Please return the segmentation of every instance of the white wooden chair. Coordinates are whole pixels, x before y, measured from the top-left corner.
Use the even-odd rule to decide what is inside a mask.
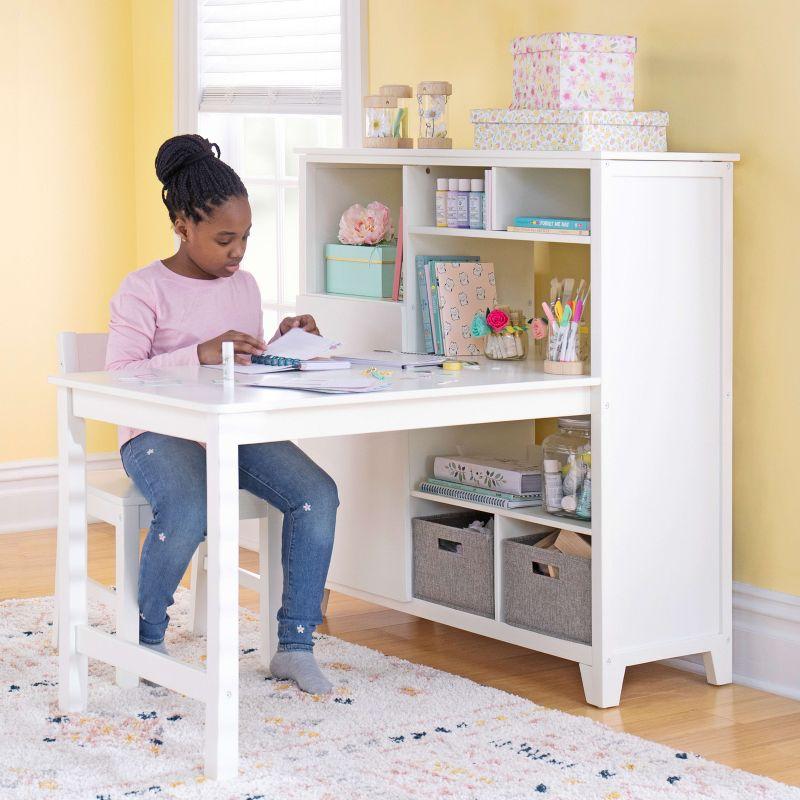
[[[114,526],[116,533],[116,587],[112,588],[90,578],[88,582],[89,596],[116,609],[117,635],[128,641],[139,644],[138,582],[140,530],[149,526],[152,516],[151,508],[123,469],[87,472],[87,515]],[[59,366],[62,373],[104,370],[107,334],[80,334],[63,331],[58,338]],[[207,565],[207,545],[204,540],[195,552],[191,564],[191,600],[190,627],[193,633],[201,635],[206,632]],[[260,659],[268,667],[269,657],[269,620],[265,617],[268,606],[266,577],[239,567],[239,584],[260,593]],[[259,565],[267,565],[267,503],[242,489],[239,497],[240,519],[259,519]],[[139,677],[133,673],[117,668],[116,683],[127,689],[138,685]],[[58,645],[58,590],[56,586],[56,608],[53,620],[53,646]],[[326,590],[323,612],[327,604],[328,594]]]

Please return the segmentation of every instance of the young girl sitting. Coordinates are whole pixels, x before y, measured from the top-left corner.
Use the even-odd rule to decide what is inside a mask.
[[[159,149],[155,163],[157,176],[163,185],[162,198],[181,243],[176,253],[127,275],[112,300],[105,369],[118,370],[220,363],[222,341],[233,341],[236,361],[243,364],[265,349],[260,292],[253,276],[240,268],[251,226],[251,211],[245,186],[233,169],[220,159],[219,147],[198,135],[180,135],[167,140]],[[314,660],[312,632],[322,621],[320,608],[333,544],[338,495],[334,481],[293,443],[287,441],[239,446],[239,485],[283,511],[282,560],[284,580],[282,605],[277,614],[279,646],[269,666],[273,677],[294,680],[304,692],[327,693],[333,688]],[[141,553],[139,579],[140,643],[165,653],[164,637],[170,618],[166,611],[196,549],[206,536],[206,451],[196,442],[146,431],[120,428],[119,435],[123,467],[152,507],[153,519]],[[319,334],[313,317],[305,315],[285,318],[270,342],[295,326]]]

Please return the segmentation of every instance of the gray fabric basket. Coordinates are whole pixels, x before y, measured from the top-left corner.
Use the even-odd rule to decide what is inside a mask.
[[[481,512],[460,512],[412,519],[413,553],[413,593],[414,597],[488,617],[494,617],[494,536],[465,528],[475,520],[487,521],[492,515]]]
[[[535,543],[546,536],[546,532],[503,540],[503,600],[506,623],[549,635],[582,643],[591,643],[591,560],[567,555],[554,550],[545,550],[535,547]],[[540,574],[534,571],[534,562],[558,567],[558,578]]]

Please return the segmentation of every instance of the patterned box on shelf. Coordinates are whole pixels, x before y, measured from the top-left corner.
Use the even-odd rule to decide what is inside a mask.
[[[667,151],[666,129],[669,119],[667,112],[658,111],[640,112],[612,111],[595,111],[476,109],[471,112],[471,121],[475,126],[474,149],[529,150],[576,150],[591,151],[604,150],[626,152],[643,151],[648,152]]]
[[[511,42],[511,51],[514,56],[512,109],[632,110],[634,99],[634,57],[636,49],[636,37],[574,33],[551,33],[520,37]]]
[[[325,246],[326,272],[326,292],[331,293],[383,298],[392,297],[397,247],[383,244],[375,246],[360,245],[329,244]]]

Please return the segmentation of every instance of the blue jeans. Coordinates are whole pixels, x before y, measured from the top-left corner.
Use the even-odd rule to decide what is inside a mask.
[[[333,545],[338,495],[334,481],[301,450],[290,441],[239,446],[239,485],[283,512],[282,545],[283,590],[282,605],[277,614],[279,650],[313,650],[312,631],[322,622],[321,603]],[[162,641],[170,619],[166,609],[174,602],[174,593],[207,529],[206,482],[206,450],[196,442],[146,431],[127,442],[120,448],[124,469],[152,507],[153,519],[141,552],[138,595],[140,615],[140,641],[154,644]]]

